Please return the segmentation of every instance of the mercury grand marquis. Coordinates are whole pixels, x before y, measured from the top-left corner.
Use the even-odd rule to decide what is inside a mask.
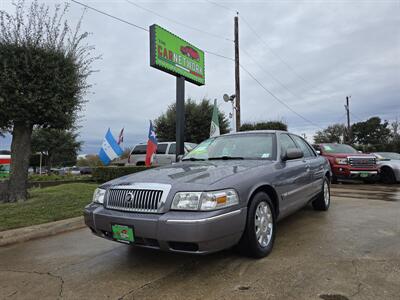
[[[316,211],[327,211],[330,204],[330,183],[331,171],[327,159],[317,155],[313,148],[301,137],[284,131],[249,131],[218,136],[204,141],[177,163],[128,175],[103,184],[97,188],[93,196],[93,202],[85,207],[84,214],[86,224],[94,234],[104,238],[132,245],[169,251],[202,254],[210,253],[235,246],[243,254],[258,258],[267,256],[272,250],[277,229],[277,222],[310,203]]]

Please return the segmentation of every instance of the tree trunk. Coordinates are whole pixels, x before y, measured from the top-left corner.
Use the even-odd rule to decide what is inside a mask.
[[[29,162],[31,151],[31,138],[33,126],[22,123],[15,123],[13,129],[12,134],[11,155],[11,159],[10,174],[8,188],[8,202],[25,201],[28,195],[27,192],[28,174]]]

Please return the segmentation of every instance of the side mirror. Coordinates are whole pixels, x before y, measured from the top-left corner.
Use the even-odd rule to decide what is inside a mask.
[[[283,161],[297,159],[301,158],[305,155],[304,154],[302,150],[297,148],[288,148],[283,158]]]
[[[321,155],[321,151],[320,150],[316,150],[316,153],[319,155]]]

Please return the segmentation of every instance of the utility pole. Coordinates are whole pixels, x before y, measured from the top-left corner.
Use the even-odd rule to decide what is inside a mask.
[[[241,120],[240,116],[241,112],[240,103],[240,78],[239,73],[240,69],[239,58],[239,32],[238,15],[238,11],[237,14],[234,18],[234,33],[235,55],[235,87],[236,109],[236,131],[240,131]]]
[[[350,124],[350,114],[349,103],[349,99],[352,97],[350,96],[346,96],[346,103],[345,107],[347,115],[347,130],[348,134],[347,138],[347,142],[350,143],[352,142],[352,136]]]

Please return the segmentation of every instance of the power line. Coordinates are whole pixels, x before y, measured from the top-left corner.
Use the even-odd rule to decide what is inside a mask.
[[[235,13],[238,14],[238,11],[235,10],[229,7],[213,1],[205,0],[206,2],[210,3],[219,7]]]
[[[148,29],[141,26],[125,20],[121,18],[115,16],[105,12],[97,9],[88,5],[75,0],[70,0],[73,2],[82,6],[86,8],[94,11],[114,19],[121,22],[142,30],[149,32],[149,30]],[[212,51],[206,50],[204,50],[204,52],[214,56],[218,57],[232,61],[234,61],[234,59],[217,53]]]
[[[224,36],[213,33],[208,32],[203,30],[184,23],[171,18],[160,14],[148,8],[142,6],[134,2],[127,0],[125,1],[128,2],[128,3],[139,8],[157,16],[171,22],[199,32],[212,36],[216,38],[232,42],[234,41]]]
[[[240,49],[241,51],[245,53],[248,58],[256,65],[265,73],[278,83],[280,85],[293,96],[304,100],[302,96],[297,95],[294,93],[282,82],[270,72],[268,71],[258,63],[256,61],[245,49],[241,48]]]
[[[321,127],[312,121],[306,118],[297,112],[293,109],[287,104],[268,89],[249,71],[241,64],[240,67],[263,89],[275,99],[284,106],[299,117],[305,121],[309,123],[318,128],[323,130]]]
[[[308,85],[310,83],[302,76],[287,62],[270,47],[252,26],[241,14],[240,17],[244,22],[247,26],[259,40],[273,55],[277,58],[289,69],[293,72],[293,74],[299,78]],[[231,8],[216,2],[208,0],[204,0],[207,2],[232,12],[237,12],[235,13],[239,14],[239,11],[232,9]]]
[[[234,58],[228,57],[214,52],[206,50],[204,50],[204,52],[218,57],[232,61],[235,61]]]
[[[136,28],[139,29],[143,30],[147,32],[149,31],[148,29],[130,22],[122,19],[118,17],[114,16],[103,11],[97,9],[88,5],[75,0],[71,0],[71,1],[84,7],[88,9],[92,10],[109,17],[124,23]]]
[[[305,79],[288,63],[270,47],[258,33],[242,15],[241,14],[241,18],[247,26],[264,46],[276,57],[289,69],[293,72],[294,76],[295,75],[308,85],[310,83]]]

